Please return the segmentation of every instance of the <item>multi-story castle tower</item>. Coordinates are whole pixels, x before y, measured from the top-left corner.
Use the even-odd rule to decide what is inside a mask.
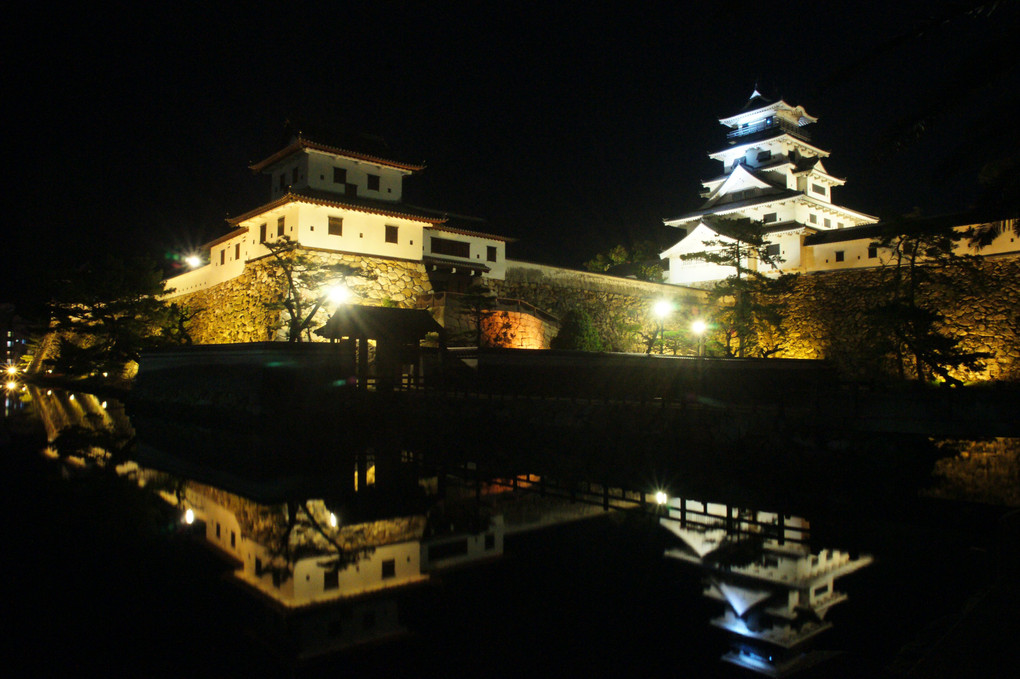
[[[681,257],[707,250],[705,241],[725,239],[712,225],[721,219],[747,218],[760,223],[770,243],[770,254],[781,257],[780,270],[799,271],[811,263],[801,261],[803,239],[809,235],[821,231],[875,223],[877,218],[832,203],[832,189],[846,182],[827,173],[822,161],[830,153],[813,145],[806,126],[817,121],[800,106],[794,107],[782,100],[770,101],[755,90],[741,111],[719,121],[729,128],[726,148],[708,155],[723,164],[723,174],[703,182],[706,201],[699,210],[663,222],[669,226],[686,228],[688,234],[672,247],[661,253],[660,257],[669,260],[668,283],[681,285],[718,280],[733,273],[730,268]]]

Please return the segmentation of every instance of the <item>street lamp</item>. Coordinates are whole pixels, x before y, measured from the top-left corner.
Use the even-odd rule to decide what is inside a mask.
[[[702,319],[697,319],[692,324],[691,328],[698,339],[698,356],[700,357],[704,356],[704,334],[707,329],[707,325]]]
[[[185,263],[191,268],[194,269],[199,268],[203,263],[201,258],[197,255],[189,255],[184,258]]]
[[[664,322],[667,316],[673,311],[673,304],[667,300],[658,300],[653,307],[653,312],[658,320],[656,334],[660,339],[664,339]],[[654,345],[655,339],[653,335],[652,343],[649,345],[647,353],[650,353]],[[660,354],[664,353],[664,340],[660,346]]]

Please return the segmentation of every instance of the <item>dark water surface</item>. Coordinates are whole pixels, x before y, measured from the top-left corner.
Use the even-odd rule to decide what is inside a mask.
[[[671,538],[646,515],[620,512],[506,537],[502,559],[443,573],[401,596],[402,615],[411,635],[294,665],[248,634],[246,620],[261,606],[229,579],[231,564],[193,536],[170,529],[154,537],[148,529],[165,508],[99,474],[62,474],[59,464],[38,454],[46,439],[18,408],[7,408],[3,425],[7,581],[5,624],[17,650],[11,661],[26,675],[99,671],[140,676],[284,676],[288,674],[382,676],[610,676],[755,677],[718,659],[727,648],[727,634],[709,625],[721,605],[703,596],[704,573],[693,565],[662,556]],[[811,521],[812,551],[826,548],[873,556],[874,563],[836,582],[849,597],[826,616],[834,624],[818,645],[835,653],[831,660],[796,676],[825,677],[1014,677],[1009,664],[1020,623],[1015,544],[1017,520],[1005,508],[922,498],[912,489],[899,486],[892,498],[865,487],[847,488],[830,507],[815,502]]]

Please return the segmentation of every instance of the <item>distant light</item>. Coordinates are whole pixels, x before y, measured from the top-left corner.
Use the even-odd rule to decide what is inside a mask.
[[[7,382],[5,386],[8,390],[13,391],[17,389],[18,385],[19,384],[15,381],[12,380]]]
[[[668,498],[667,494],[663,491],[657,491],[655,495],[656,502],[659,506],[667,503]]]
[[[52,390],[47,390],[46,395],[52,395]]]
[[[102,375],[104,378],[108,377],[108,372],[103,371]]]
[[[193,510],[190,508],[188,508],[185,513],[184,518],[185,523],[189,525],[193,524],[195,517]]]
[[[104,400],[105,401],[102,401],[101,406],[104,410],[105,409],[107,408],[107,401]]]
[[[185,262],[189,267],[193,269],[202,266],[203,262],[199,256],[195,255],[190,255],[185,257]]]
[[[691,326],[692,331],[697,335],[703,335],[707,328],[707,325],[704,321],[699,319],[694,321]]]
[[[673,309],[672,303],[666,300],[658,300],[653,307],[653,311],[658,318],[663,319],[671,313]]]
[[[8,365],[6,368],[6,373],[11,376],[15,376],[18,372],[18,368],[16,366],[12,365]]]
[[[345,285],[335,285],[330,288],[327,293],[329,300],[336,304],[343,304],[350,300],[351,296],[352,296],[350,291]]]
[[[75,399],[74,393],[69,395],[69,400],[74,401]]]
[[[335,513],[330,513],[329,521],[331,527],[336,528],[338,524],[338,521],[336,516]]]

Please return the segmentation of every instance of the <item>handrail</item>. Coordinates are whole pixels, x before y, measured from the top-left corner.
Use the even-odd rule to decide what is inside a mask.
[[[727,132],[727,139],[732,139],[753,134],[770,129],[777,128],[797,136],[805,140],[811,140],[810,133],[802,128],[776,116],[774,116],[749,125],[736,128]]]

